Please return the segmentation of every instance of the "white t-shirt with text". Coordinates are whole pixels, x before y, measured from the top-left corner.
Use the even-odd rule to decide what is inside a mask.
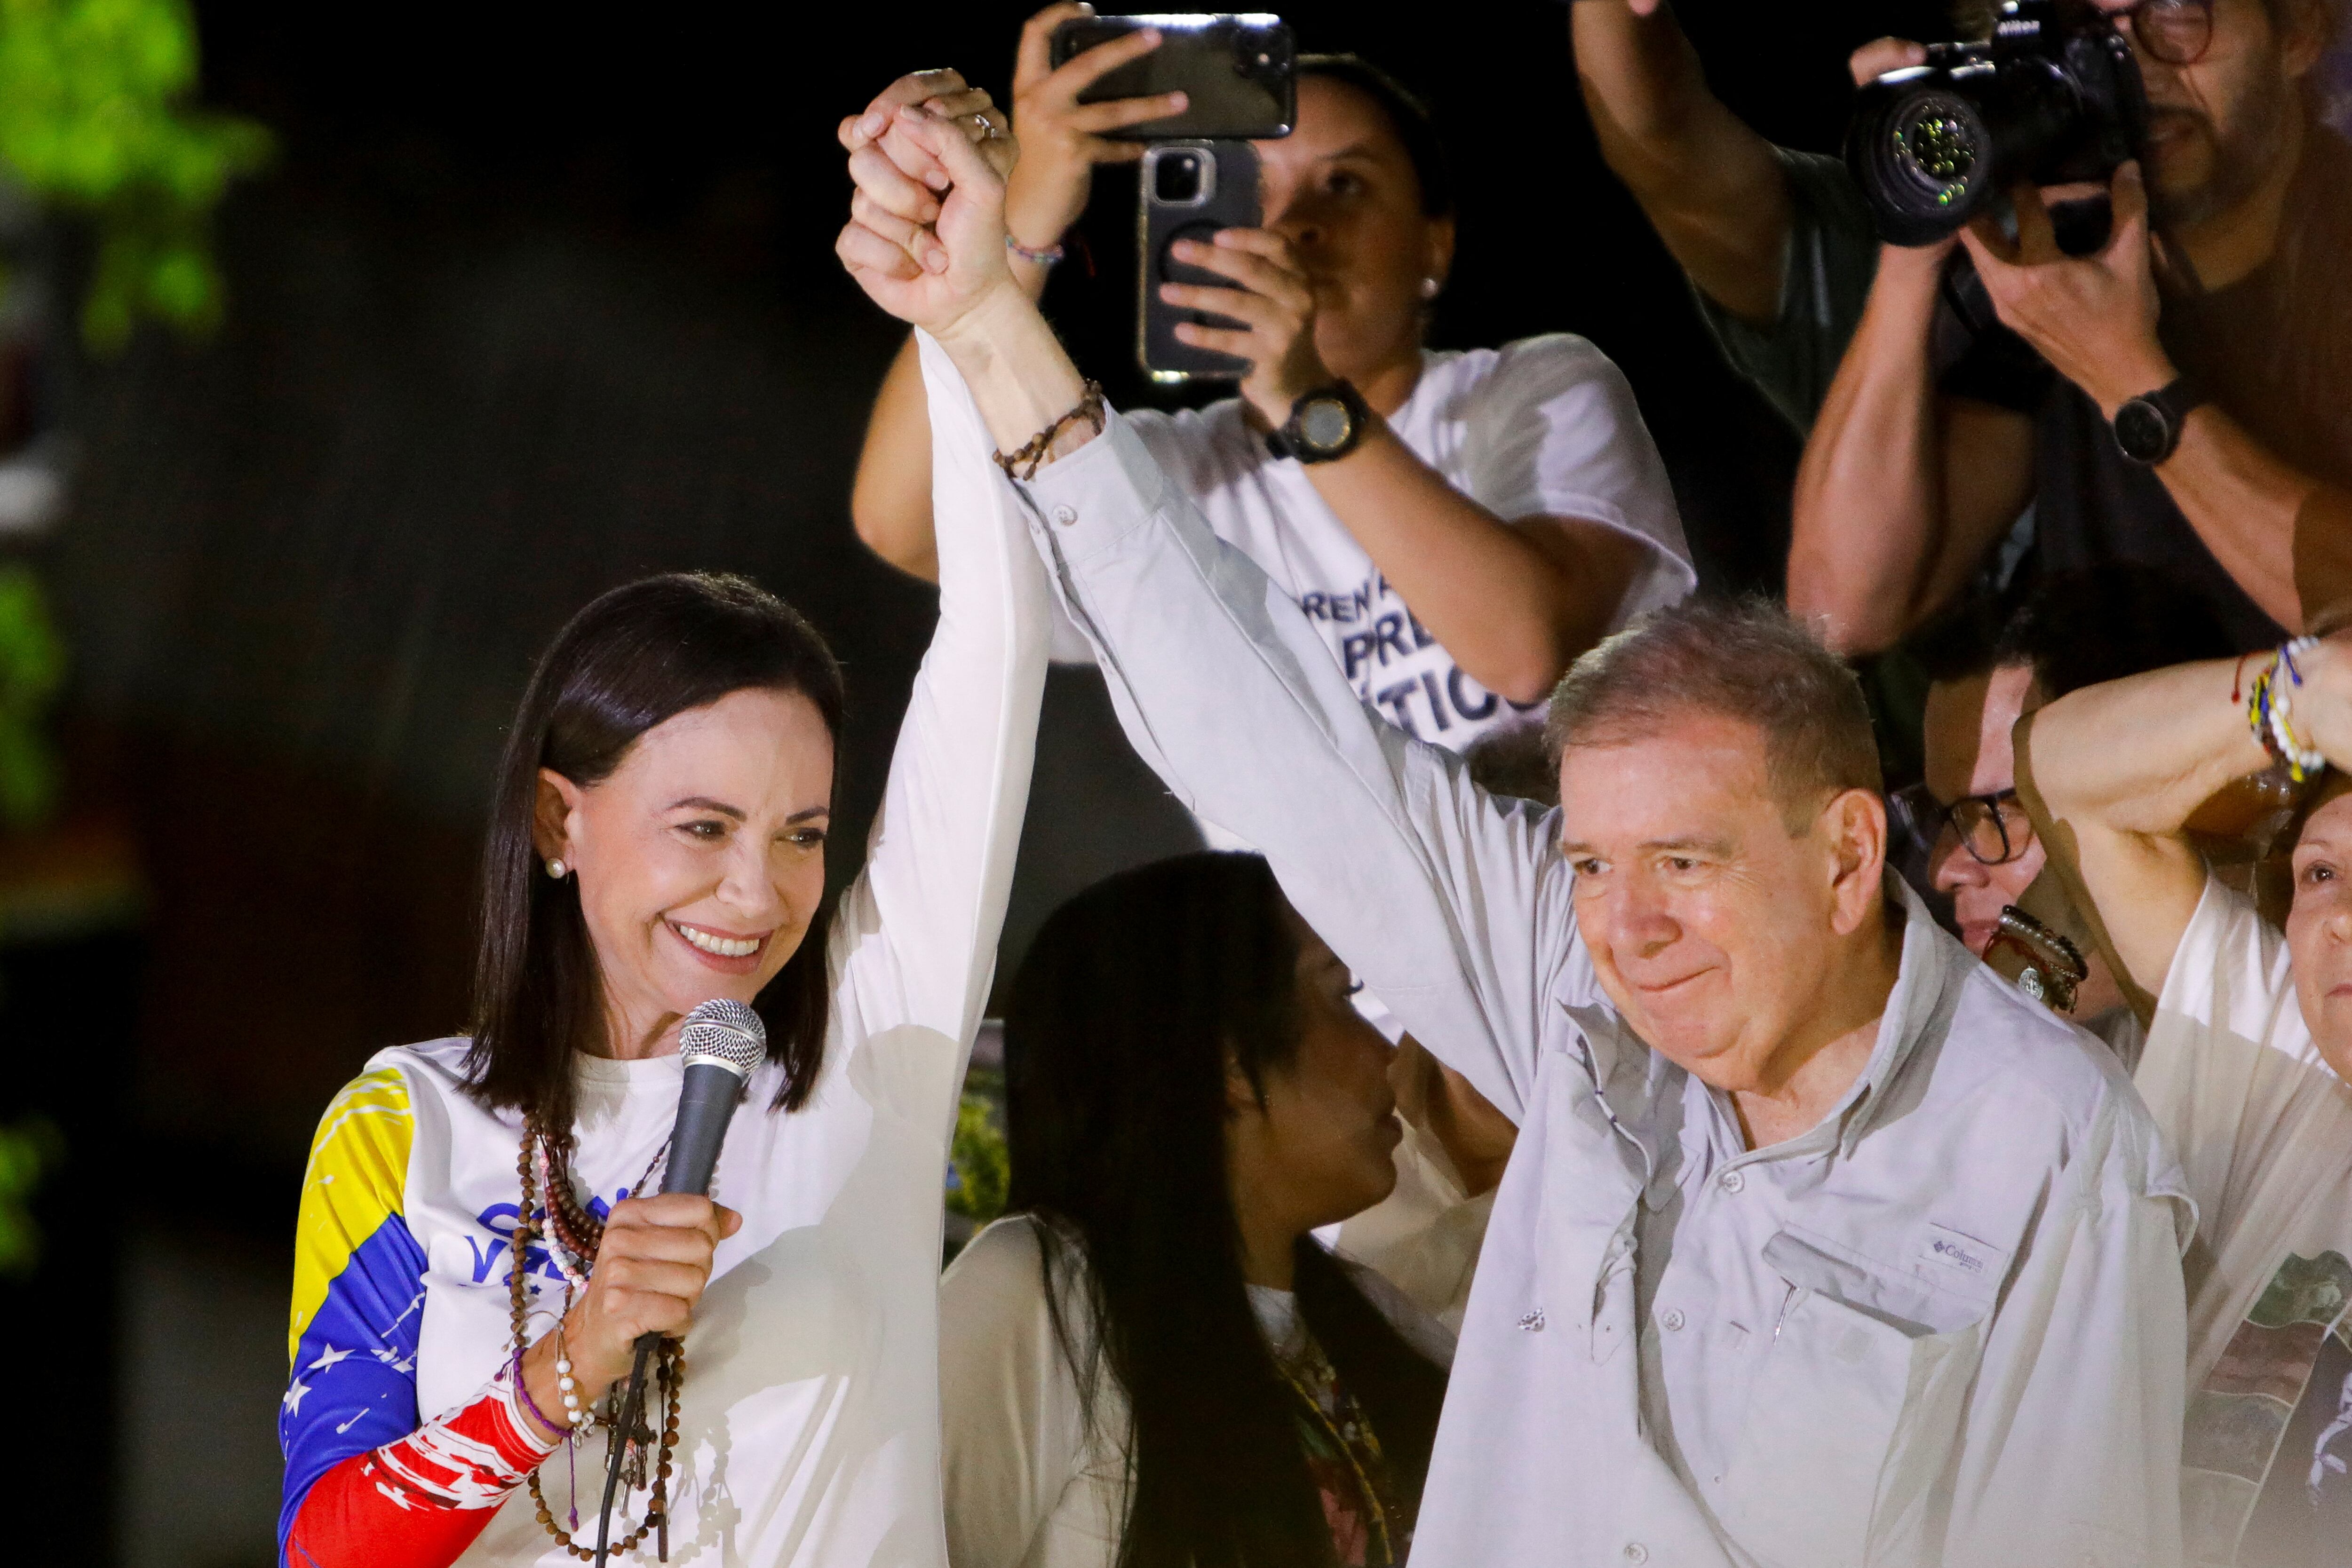
[[[1682,599],[1696,582],[1667,475],[1623,374],[1593,345],[1580,337],[1553,333],[1491,349],[1424,352],[1423,372],[1407,402],[1386,421],[1398,438],[1459,491],[1509,523],[1544,515],[1585,519],[1624,531],[1647,546],[1647,559],[1608,621],[1612,631],[1644,611]],[[1243,551],[1297,601],[1321,633],[1358,695],[1406,731],[1457,751],[1524,712],[1472,680],[1418,621],[1295,460],[1276,460],[1234,397],[1194,412],[1129,411],[1126,418],[1167,474],[1185,489],[1218,536]],[[1057,636],[1055,656],[1091,661],[1082,639],[1066,630]]]

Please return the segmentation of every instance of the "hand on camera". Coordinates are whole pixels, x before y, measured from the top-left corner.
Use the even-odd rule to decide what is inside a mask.
[[[1915,41],[1890,37],[1883,37],[1857,47],[1849,57],[1850,73],[1856,88],[1864,87],[1889,72],[1924,64],[1927,57],[1925,47]]]
[[[644,1333],[683,1334],[709,1281],[717,1244],[740,1228],[741,1216],[699,1196],[672,1194],[625,1199],[612,1207],[586,1290],[566,1321],[564,1341],[577,1377],[592,1396],[630,1371],[635,1340]]]
[[[2122,402],[2166,385],[2178,374],[2156,336],[2159,301],[2153,273],[2145,186],[2137,162],[2126,162],[2116,172],[2111,186],[2113,229],[2105,246],[2090,256],[2068,256],[2060,250],[2043,194],[2029,184],[2011,192],[2019,233],[2011,244],[1989,215],[1978,216],[1961,235],[2000,319],[2112,417]]]
[[[1073,2],[1049,5],[1031,17],[1021,33],[1013,85],[1013,129],[1024,152],[1009,183],[1006,201],[1008,229],[1015,240],[1032,250],[1050,247],[1076,221],[1087,204],[1095,164],[1137,161],[1145,144],[1110,139],[1107,133],[1181,112],[1188,101],[1182,92],[1080,105],[1076,98],[1105,75],[1156,49],[1161,38],[1157,29],[1144,29],[1085,51],[1055,68],[1051,66],[1051,36],[1063,22],[1095,14],[1093,5]]]
[[[1171,248],[1174,259],[1233,279],[1233,287],[1168,283],[1160,286],[1164,302],[1212,313],[1243,323],[1240,329],[1213,328],[1186,322],[1174,327],[1176,338],[1188,345],[1227,354],[1250,361],[1252,369],[1241,383],[1240,393],[1271,426],[1279,427],[1289,419],[1293,403],[1302,395],[1329,384],[1335,379],[1319,356],[1314,339],[1316,307],[1313,287],[1299,265],[1287,237],[1265,229],[1227,229],[1217,234],[1214,244],[1180,239]]]
[[[854,183],[850,220],[836,241],[836,255],[866,294],[892,316],[941,336],[998,287],[1011,287],[1003,219],[1005,177],[1017,157],[1017,145],[984,94],[967,89],[954,72],[923,72],[897,81],[861,115],[843,120],[838,130]]]

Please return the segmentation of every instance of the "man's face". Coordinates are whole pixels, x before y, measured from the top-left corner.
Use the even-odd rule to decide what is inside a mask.
[[[2352,1082],[2352,789],[2336,794],[2310,814],[2293,854],[2294,897],[2285,929],[2298,998],[2306,1024],[2322,1056],[2339,1077]]]
[[[2212,0],[2210,40],[2201,56],[2189,65],[2168,64],[2140,45],[2128,24],[2117,23],[2134,44],[2151,109],[2145,169],[2152,207],[2158,219],[2178,225],[2198,224],[2233,208],[2253,193],[2287,152],[2297,107],[2296,82],[2315,60],[2322,39],[2294,0],[2286,7],[2299,23],[2283,34],[2262,0]],[[2098,0],[2104,9],[2117,13],[2129,9],[2128,0]]]
[[[1742,720],[1686,710],[1640,740],[1569,747],[1561,766],[1563,850],[1576,874],[1575,904],[1580,929],[1607,994],[1642,1040],[1710,1085],[1736,1092],[1770,1082],[1773,1054],[1815,1013],[1829,976],[1833,941],[1879,912],[1885,807],[1859,791],[1803,805],[1804,823],[1795,834],[1769,777],[1762,732]],[[1855,813],[1877,825],[1855,855]]]
[[[1967,796],[1995,796],[2014,788],[2013,727],[2026,706],[2033,680],[2030,665],[2002,666],[1987,674],[1936,684],[1930,690],[1924,713],[1925,782],[1938,805],[1948,806]],[[2016,857],[1998,864],[1983,864],[1946,824],[1936,840],[1928,866],[1932,883],[1951,897],[1964,943],[1981,957],[1997,932],[2001,908],[2017,903],[2042,871],[2047,857],[2021,805],[2011,799],[2000,806],[2011,844],[2025,846]]]

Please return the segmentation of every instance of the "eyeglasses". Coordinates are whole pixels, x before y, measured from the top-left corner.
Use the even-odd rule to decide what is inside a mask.
[[[2138,0],[2132,5],[2108,14],[2118,24],[2127,16],[2134,39],[2149,57],[2163,63],[2177,66],[2193,65],[2202,58],[2211,45],[2213,24],[2213,0]]]
[[[1932,848],[1945,831],[1952,832],[1970,857],[1987,866],[2008,863],[2026,852],[2034,841],[2032,828],[2013,788],[1985,795],[1965,796],[1947,805],[1936,800],[1924,784],[1916,784],[1896,792],[1914,831]]]

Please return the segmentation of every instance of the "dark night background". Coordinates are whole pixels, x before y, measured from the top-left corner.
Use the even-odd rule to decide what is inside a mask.
[[[1005,99],[1021,7],[362,8],[224,2],[199,5],[208,99],[270,125],[280,157],[228,201],[216,231],[229,315],[204,345],[155,334],[61,381],[80,458],[69,515],[33,555],[51,581],[75,660],[64,729],[72,763],[68,829],[131,846],[146,912],[135,929],[0,948],[0,1028],[17,1061],[2,1114],[45,1107],[66,1129],[69,1155],[41,1207],[50,1257],[31,1283],[0,1286],[7,1316],[44,1346],[18,1409],[44,1427],[9,1560],[221,1568],[269,1561],[290,1228],[301,1157],[319,1109],[374,1049],[462,1026],[474,851],[491,765],[534,653],[586,599],[635,575],[684,567],[743,570],[808,612],[846,662],[853,695],[836,878],[852,871],[934,600],[864,554],[845,502],[866,404],[900,334],[842,276],[830,252],[847,194],[833,125],[904,69],[951,63]],[[1703,575],[1725,586],[1775,584],[1796,441],[1719,367],[1672,266],[1592,150],[1558,4],[1512,0],[1485,7],[1290,7],[1303,47],[1359,49],[1424,89],[1440,111],[1460,181],[1463,246],[1433,339],[1465,347],[1561,329],[1591,337],[1626,369],[1673,473]],[[1006,959],[1054,900],[1127,860],[1181,847],[1190,830],[1125,751],[1090,674],[1055,677],[1039,765],[1052,811],[1034,811]],[[1774,139],[1827,151],[1843,129],[1846,51],[1871,36],[1934,26],[1927,4],[1695,4],[1684,11],[1722,97]],[[1066,265],[1047,302],[1084,364],[1131,402],[1131,181],[1109,175],[1085,225],[1097,270]]]

